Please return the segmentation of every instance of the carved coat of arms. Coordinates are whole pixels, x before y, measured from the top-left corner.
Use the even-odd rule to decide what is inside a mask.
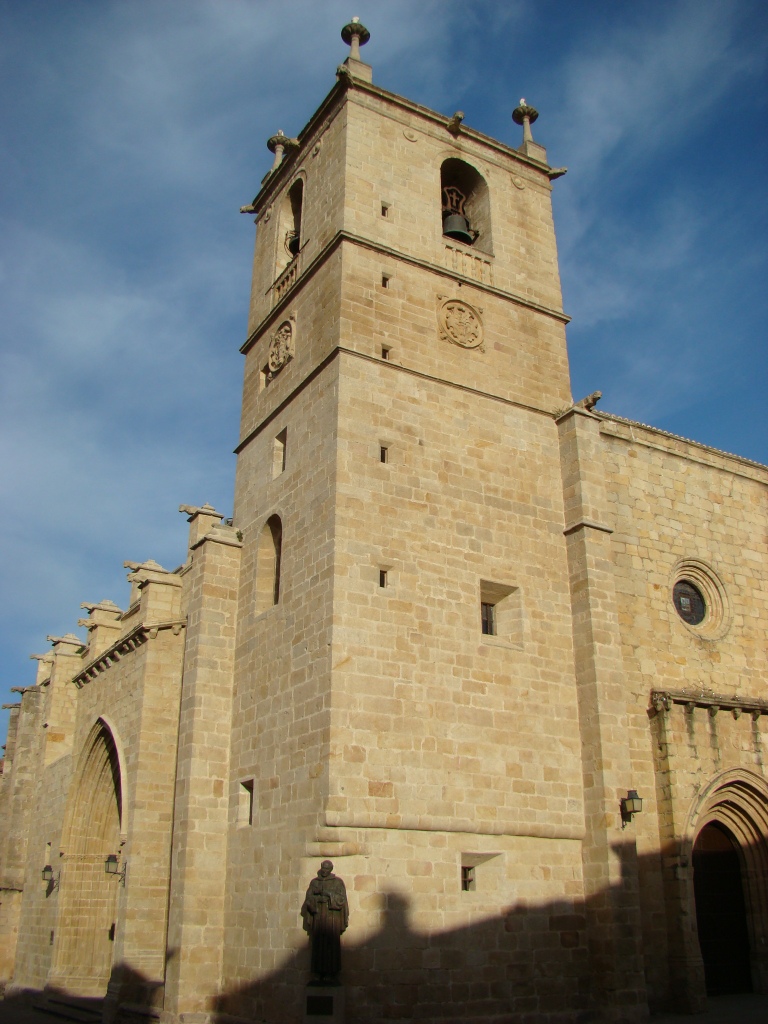
[[[455,299],[445,299],[438,308],[438,326],[441,339],[445,340],[464,348],[477,348],[482,344],[484,336],[482,322],[479,311],[464,301]]]
[[[293,325],[290,319],[282,322],[270,340],[268,355],[268,364],[270,372],[274,376],[282,369],[293,356]]]

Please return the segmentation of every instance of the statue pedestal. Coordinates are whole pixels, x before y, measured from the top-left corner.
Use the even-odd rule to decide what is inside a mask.
[[[305,990],[305,1001],[304,1024],[344,1024],[345,1016],[345,995],[343,986],[337,985],[330,986],[316,985],[308,985]]]

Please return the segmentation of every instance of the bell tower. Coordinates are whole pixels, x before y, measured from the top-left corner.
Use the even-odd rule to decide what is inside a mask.
[[[395,941],[382,914],[390,896],[421,929],[489,919],[531,882],[531,863],[555,864],[536,884],[541,899],[556,901],[581,873],[582,777],[557,413],[572,405],[551,201],[553,170],[530,132],[537,112],[522,100],[513,117],[523,128],[522,145],[514,149],[466,126],[461,111],[448,118],[380,88],[359,55],[369,32],[356,20],[341,33],[352,49],[331,91],[296,139],[280,131],[267,142],[275,160],[248,212],[257,224],[233,523],[243,536],[230,775],[240,818],[230,834],[227,913],[238,940],[225,945],[224,977],[274,975],[289,958],[306,954],[296,900],[325,857],[347,884],[354,941]],[[252,919],[242,925],[240,892],[256,876],[265,893]],[[364,1000],[378,985],[362,958],[344,972]],[[576,954],[559,951],[557,969],[563,985],[575,984]],[[516,1004],[510,981],[502,979],[501,1013]],[[548,706],[546,730],[538,717],[542,702]]]

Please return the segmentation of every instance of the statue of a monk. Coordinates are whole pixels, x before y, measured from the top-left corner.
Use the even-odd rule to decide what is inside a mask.
[[[332,983],[338,977],[341,967],[340,936],[346,930],[348,922],[348,904],[344,882],[333,874],[333,863],[325,859],[317,873],[317,877],[310,882],[301,911],[304,929],[310,937],[312,944],[311,971],[321,983]]]

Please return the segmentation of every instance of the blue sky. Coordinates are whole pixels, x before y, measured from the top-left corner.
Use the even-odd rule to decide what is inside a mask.
[[[0,83],[3,95],[0,218],[0,507],[3,520],[0,592],[0,696],[35,679],[29,654],[47,651],[46,635],[77,631],[80,602],[111,598],[124,607],[128,592],[122,561],[152,558],[171,569],[185,558],[186,524],[176,507],[208,501],[231,515],[241,376],[254,227],[237,209],[252,198],[272,160],[265,141],[279,128],[295,136],[333,84],[335,69],[348,52],[339,36],[341,25],[358,14],[373,34],[362,55],[374,66],[374,82],[448,115],[461,108],[467,124],[514,146],[521,138],[509,115],[522,95],[541,112],[533,132],[554,165],[570,167],[553,192],[575,399],[602,389],[601,408],[767,463],[766,387],[768,81],[768,5],[744,0],[563,3],[552,0],[400,0],[350,2],[294,0],[0,0]]]

